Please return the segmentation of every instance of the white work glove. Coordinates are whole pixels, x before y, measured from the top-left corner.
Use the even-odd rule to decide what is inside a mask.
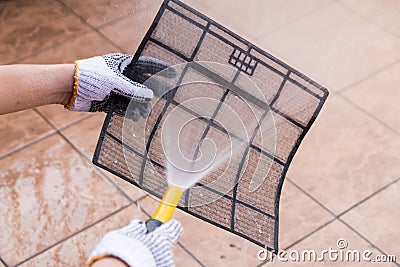
[[[177,242],[183,231],[181,224],[177,221],[173,219],[162,225],[152,232],[148,233],[145,223],[139,220],[132,220],[129,225],[123,228],[109,232],[103,238],[90,255],[88,259],[88,267],[98,259],[104,258],[106,256],[112,256],[118,258],[126,263],[130,267],[173,267],[174,265],[172,250],[173,245]]]
[[[141,84],[150,76],[170,67],[170,65],[160,60],[150,57],[140,57],[138,61],[134,64],[130,74],[131,79],[124,75],[125,69],[132,60],[134,56],[123,54],[110,54],[102,56],[98,56],[91,58],[76,61],[75,84],[74,93],[69,103],[66,107],[72,111],[88,111],[92,112],[103,111],[108,112],[110,105],[110,95],[117,95],[129,101],[133,100],[138,102],[136,113],[144,117],[148,115],[151,107],[148,102],[153,98],[153,91]],[[173,77],[175,73],[170,73]]]

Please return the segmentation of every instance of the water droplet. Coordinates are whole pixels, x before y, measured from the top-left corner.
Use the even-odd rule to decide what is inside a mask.
[[[264,232],[260,229],[258,229],[258,232],[261,234]]]
[[[114,160],[114,164],[117,164],[118,162],[118,160]]]

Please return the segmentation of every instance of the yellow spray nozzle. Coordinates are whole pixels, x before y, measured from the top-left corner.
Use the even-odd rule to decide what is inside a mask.
[[[156,210],[152,216],[152,219],[157,220],[163,223],[165,223],[169,221],[172,216],[175,209],[183,193],[182,189],[176,186],[172,185],[170,185],[167,189],[159,205]]]

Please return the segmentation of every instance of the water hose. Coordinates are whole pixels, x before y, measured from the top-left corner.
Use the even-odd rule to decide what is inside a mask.
[[[147,232],[151,232],[164,223],[168,222],[171,218],[178,203],[183,193],[182,189],[180,187],[173,185],[169,185],[162,199],[157,208],[150,219],[146,221]]]

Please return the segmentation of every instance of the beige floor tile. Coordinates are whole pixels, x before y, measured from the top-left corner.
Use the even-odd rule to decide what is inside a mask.
[[[48,64],[71,63],[78,59],[82,59],[104,54],[111,53],[120,52],[107,41],[96,32],[88,32],[78,37],[70,39],[66,41],[59,45],[51,47],[45,50],[41,51],[23,59],[18,61],[17,63],[28,64]]]
[[[361,238],[343,223],[339,221],[335,221],[319,231],[310,236],[299,243],[292,248],[286,250],[287,254],[282,257],[290,261],[287,262],[279,262],[279,258],[275,258],[273,264],[266,264],[266,266],[392,266],[396,266],[392,263],[367,262],[362,259],[364,251],[368,250],[372,252],[370,259],[374,260],[376,255],[381,255],[381,253]],[[344,252],[337,252],[338,257],[343,253],[343,261],[339,259],[335,261],[330,259],[328,254],[325,254],[324,261],[318,262],[302,261],[304,262],[294,262],[289,260],[289,257],[296,258],[296,252],[292,252],[295,250],[301,254],[305,250],[315,250],[317,257],[321,257],[322,250],[330,250],[328,249],[340,251]],[[356,250],[360,252],[360,262],[354,262],[352,256],[348,252],[352,250]],[[344,239],[347,243],[347,247],[343,249],[339,249],[338,244],[338,239]],[[347,256],[350,261],[345,261]]]
[[[103,123],[104,119],[106,115],[105,113],[94,113],[91,117],[63,130],[62,129],[62,133],[88,158],[91,159],[93,156]]]
[[[189,0],[182,0],[184,2],[236,33],[250,41],[255,41],[265,34],[310,13],[325,5],[329,4],[332,0],[305,0],[295,1],[285,0],[281,1],[267,0],[252,0],[248,1],[234,0],[221,0],[217,1],[207,0],[203,1]]]
[[[116,229],[123,227],[129,223],[131,219],[137,219],[146,220],[147,216],[138,210],[137,206],[133,205],[125,209],[99,223],[56,246],[21,265],[21,267],[35,266],[83,266],[83,264],[94,247],[107,232]],[[174,248],[174,253],[175,263],[177,267],[184,266],[199,266],[192,257],[183,250],[180,246],[176,245]]]
[[[337,215],[349,208],[382,187],[400,176],[400,156],[398,152],[400,148],[400,137],[351,105],[339,96],[330,98],[300,147],[288,171],[288,175],[295,183],[299,185]]]
[[[273,33],[263,35],[259,40],[262,47],[287,63],[308,75],[332,90],[339,90],[360,80],[400,58],[400,39],[383,31],[376,25],[356,15],[350,10],[338,4],[334,3],[323,8],[317,12],[302,18]]]
[[[55,135],[0,161],[0,213],[1,229],[2,237],[0,241],[0,254],[8,264],[13,265],[27,258],[83,228],[117,210],[130,202],[117,189],[102,177],[98,175],[89,163],[85,160],[68,144],[59,136]]]
[[[174,214],[174,218],[181,222],[184,228],[184,233],[180,240],[181,244],[188,248],[194,256],[200,260],[205,266],[255,266],[260,263],[257,257],[257,251],[261,248],[246,240],[198,219],[179,210],[176,210]],[[156,209],[158,202],[151,197],[148,197],[139,201],[140,206],[146,211],[151,214]]]
[[[18,0],[16,1],[2,1],[0,4],[0,21],[2,29],[0,33],[0,38],[1,42],[0,49],[0,64],[4,64],[26,55],[36,50],[48,47],[58,42],[61,42],[73,36],[89,30],[89,27],[78,19],[71,11],[56,1],[48,0],[36,0],[28,1]]]
[[[398,103],[400,103],[400,92],[398,89],[398,85],[400,82],[400,63],[399,63],[381,72],[358,84],[347,89],[343,92],[341,94],[363,109],[400,133],[400,115],[400,107]]]
[[[121,17],[131,14],[136,14],[143,9],[148,5],[148,1],[144,0],[120,0],[114,1],[104,0],[96,1],[88,0],[84,1],[74,0],[62,0],[66,5],[73,9],[76,13],[93,26],[97,27],[103,24],[111,22]]]
[[[66,129],[62,132],[81,152],[85,154],[87,158],[91,160],[93,157],[97,143],[101,130],[105,116],[105,113],[98,113],[91,117],[71,127]],[[132,200],[136,200],[144,196],[145,196],[145,192],[139,188],[112,174],[106,171],[99,168],[102,172],[106,174],[111,180],[115,182],[117,186],[127,194]]]
[[[45,105],[47,106],[42,106],[37,108],[38,111],[43,115],[58,129],[85,118],[91,115],[90,113],[80,112],[72,112],[66,109],[61,105]]]
[[[174,256],[175,264],[176,267],[180,267],[193,266],[193,267],[202,266],[189,254],[181,247],[179,245],[175,245],[174,248],[173,252]]]
[[[105,234],[109,231],[123,227],[128,224],[132,218],[144,220],[146,219],[146,215],[139,211],[136,205],[132,204],[131,206],[117,213],[101,222],[96,224],[80,233],[41,254],[20,266],[24,267],[31,266],[83,266],[83,265],[90,253]]]
[[[369,240],[387,253],[397,255],[398,259],[400,256],[399,240],[400,232],[399,224],[400,212],[398,206],[400,202],[400,182],[396,182],[396,183],[385,189],[347,213],[342,218],[343,220],[356,229]]]
[[[27,110],[0,116],[0,157],[31,142],[35,141],[49,133],[53,132],[53,130],[35,111],[31,110]]]
[[[400,16],[399,18],[400,10],[400,6],[398,1],[394,0],[365,0],[361,2],[357,0],[341,0],[341,3],[345,6],[358,13],[364,16],[374,22],[378,25],[400,36]]]
[[[139,45],[149,28],[156,15],[160,5],[161,5],[161,1],[155,1],[151,3],[146,3],[145,8],[142,9],[134,14],[116,22],[106,26],[100,29],[100,32],[106,36],[125,51],[127,53],[134,54],[136,51]]]
[[[306,235],[333,219],[333,216],[314,201],[302,192],[294,185],[289,181],[285,181],[282,191],[280,203],[280,210],[279,241],[279,248],[284,249]]]

